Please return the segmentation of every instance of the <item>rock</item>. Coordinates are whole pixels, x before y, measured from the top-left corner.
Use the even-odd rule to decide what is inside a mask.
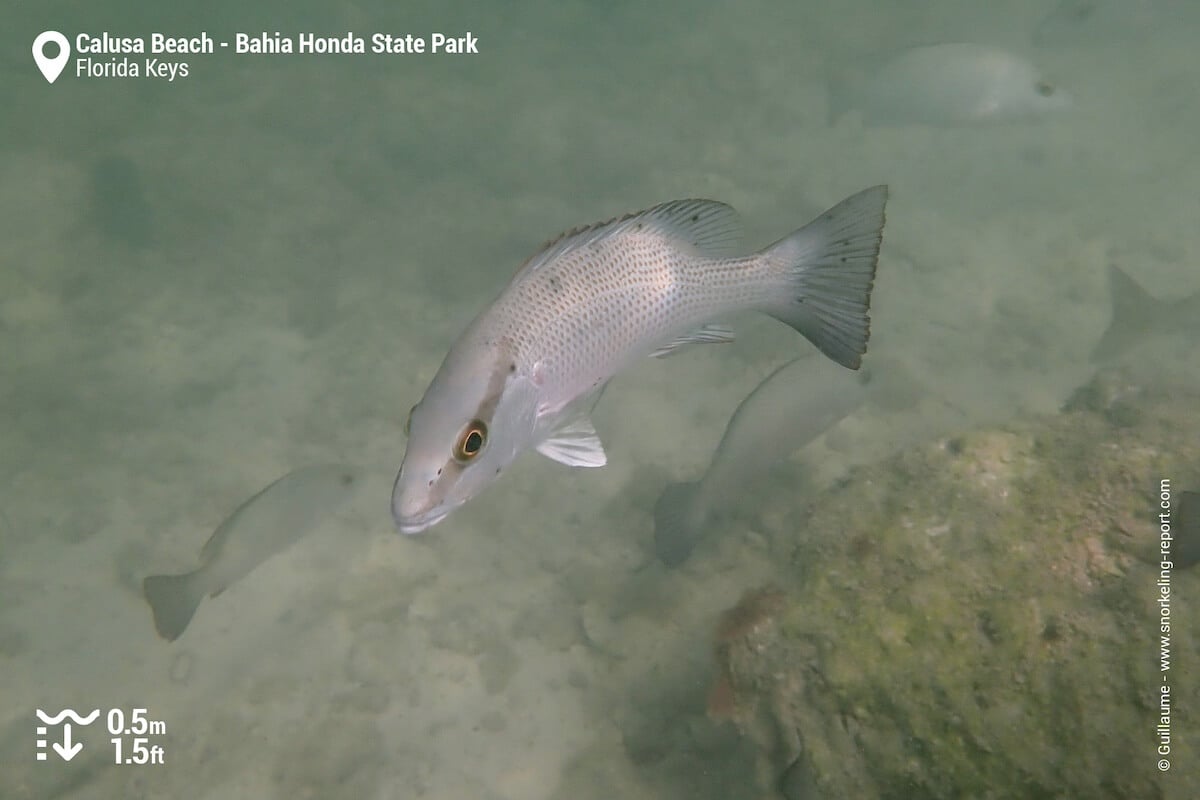
[[[760,745],[774,775],[783,778],[803,753],[803,792],[822,797],[1035,797],[1144,798],[1200,796],[1197,764],[1188,755],[1200,752],[1197,718],[1177,712],[1171,716],[1172,783],[1181,793],[1165,795],[1157,764],[1160,685],[1192,678],[1159,672],[1160,617],[1158,507],[1160,479],[1168,478],[1182,491],[1200,483],[1196,446],[1200,439],[1200,394],[1189,388],[1127,387],[1108,377],[1083,391],[1059,415],[920,446],[854,474],[815,502],[801,538],[792,531],[776,531],[776,547],[794,551],[776,586],[752,591],[723,618],[716,638],[717,670],[708,711],[731,720]],[[1171,617],[1174,664],[1200,664],[1200,616],[1180,613]],[[1200,608],[1200,572],[1172,570],[1170,598],[1177,609]]]

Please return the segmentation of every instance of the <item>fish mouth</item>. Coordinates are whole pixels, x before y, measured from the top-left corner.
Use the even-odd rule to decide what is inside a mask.
[[[400,533],[407,535],[418,534],[437,524],[458,506],[450,507],[436,507],[418,514],[402,515],[393,508],[392,515],[395,526]]]
[[[420,533],[438,523],[462,503],[435,503],[428,496],[414,495],[411,486],[406,485],[403,480],[405,471],[403,463],[393,486],[391,501],[391,513],[395,527],[400,533],[408,535]]]

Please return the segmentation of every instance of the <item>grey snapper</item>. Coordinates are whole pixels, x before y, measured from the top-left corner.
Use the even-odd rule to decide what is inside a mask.
[[[148,576],[143,581],[144,595],[152,610],[156,630],[164,639],[173,640],[183,634],[204,596],[216,596],[272,556],[284,550],[318,526],[333,510],[351,497],[361,483],[360,470],[343,465],[316,465],[295,470],[278,479],[246,501],[219,525],[200,551],[200,567],[185,574]]]
[[[1170,301],[1160,300],[1151,295],[1118,266],[1109,265],[1109,279],[1112,307],[1112,319],[1093,350],[1090,360],[1102,363],[1114,359],[1141,340],[1151,335],[1200,334],[1200,290],[1188,296]]]
[[[1024,58],[997,47],[968,43],[949,43],[911,48],[899,53],[870,74],[840,77],[829,84],[829,119],[832,124],[844,113],[852,109],[860,110],[866,124],[881,125],[907,124],[948,125],[980,124],[1040,115],[1065,109],[1071,105],[1071,97],[1042,76],[1036,67]]]
[[[730,329],[708,324],[715,318],[745,310],[763,311],[796,329],[838,364],[857,370],[868,343],[870,298],[882,235],[887,186],[876,186],[855,194],[805,226],[755,254],[735,255],[741,228],[732,207],[710,200],[682,200],[567,232],[529,258],[498,297],[470,325],[451,348],[420,402],[412,408],[406,428],[410,436],[392,493],[392,513],[397,529],[411,535],[431,527],[487,487],[519,454],[531,448],[556,461],[572,466],[601,467],[607,458],[589,416],[598,394],[612,377],[645,355],[664,356],[687,344],[731,341]]]
[[[703,534],[714,512],[729,502],[732,496],[860,406],[866,397],[863,374],[849,372],[828,361],[814,357],[802,357],[781,366],[758,385],[737,407],[703,477],[697,482],[671,484],[665,488],[655,507],[655,547],[658,558],[670,567],[685,561]]]

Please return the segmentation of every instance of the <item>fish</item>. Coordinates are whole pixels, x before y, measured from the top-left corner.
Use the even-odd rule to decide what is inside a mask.
[[[569,231],[545,245],[525,262],[495,300],[486,306],[454,343],[405,425],[408,440],[392,491],[391,510],[396,528],[407,535],[424,531],[479,494],[522,453],[532,449],[557,462],[576,467],[603,467],[608,459],[591,419],[591,410],[608,380],[646,356],[667,356],[689,345],[733,341],[733,331],[712,321],[735,312],[757,310],[795,328],[829,358],[848,369],[858,369],[869,339],[869,307],[884,226],[887,186],[879,185],[857,192],[806,225],[758,252],[737,256],[740,225],[732,207],[710,199],[679,200]]]
[[[832,125],[849,110],[859,110],[868,125],[921,124],[947,126],[989,123],[1037,116],[1065,110],[1073,104],[1070,95],[1043,76],[1035,66],[1023,57],[993,46],[969,43],[947,43],[911,48],[900,53],[865,75],[844,75],[831,80],[829,88],[829,121]]]
[[[820,787],[808,753],[802,751],[783,772],[779,777],[777,785],[778,790],[785,800],[819,800],[822,796]]]
[[[1112,308],[1111,321],[1092,351],[1090,360],[1094,363],[1104,363],[1116,358],[1140,341],[1152,335],[1200,334],[1200,289],[1186,297],[1170,301],[1161,300],[1151,295],[1121,268],[1110,264],[1108,271]]]
[[[809,443],[859,407],[866,399],[868,374],[848,371],[825,359],[809,356],[793,359],[770,374],[737,406],[702,478],[698,481],[669,484],[661,493],[654,510],[655,553],[669,568],[683,563],[701,539],[715,513],[730,502],[732,497],[768,472],[775,465]]]
[[[156,630],[162,638],[174,642],[185,630],[205,596],[215,597],[251,572],[263,562],[294,544],[322,523],[332,511],[347,501],[359,488],[362,476],[357,468],[345,465],[322,464],[300,468],[284,475],[247,500],[219,525],[200,551],[200,566],[184,574],[147,576],[143,582],[144,596],[151,609]]]

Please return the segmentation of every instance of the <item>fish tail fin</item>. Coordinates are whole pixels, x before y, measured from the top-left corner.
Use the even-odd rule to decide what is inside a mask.
[[[659,559],[668,567],[675,567],[684,562],[690,555],[703,532],[705,517],[700,504],[700,484],[696,482],[670,484],[665,487],[655,506],[654,517],[655,552]]]
[[[156,575],[146,577],[143,582],[144,595],[152,610],[155,627],[160,636],[169,641],[173,641],[184,632],[204,596],[203,588],[195,578],[196,572],[179,575]]]
[[[869,307],[883,231],[888,187],[881,185],[866,189],[844,200],[804,227],[766,249],[763,255],[786,274],[788,297],[763,310],[801,333],[829,358],[850,369],[859,369],[869,338]]]
[[[1109,265],[1109,280],[1112,308],[1112,319],[1091,353],[1091,362],[1101,362],[1114,358],[1136,341],[1142,333],[1153,327],[1155,321],[1163,312],[1166,303],[1152,296],[1130,276],[1116,265]]]

